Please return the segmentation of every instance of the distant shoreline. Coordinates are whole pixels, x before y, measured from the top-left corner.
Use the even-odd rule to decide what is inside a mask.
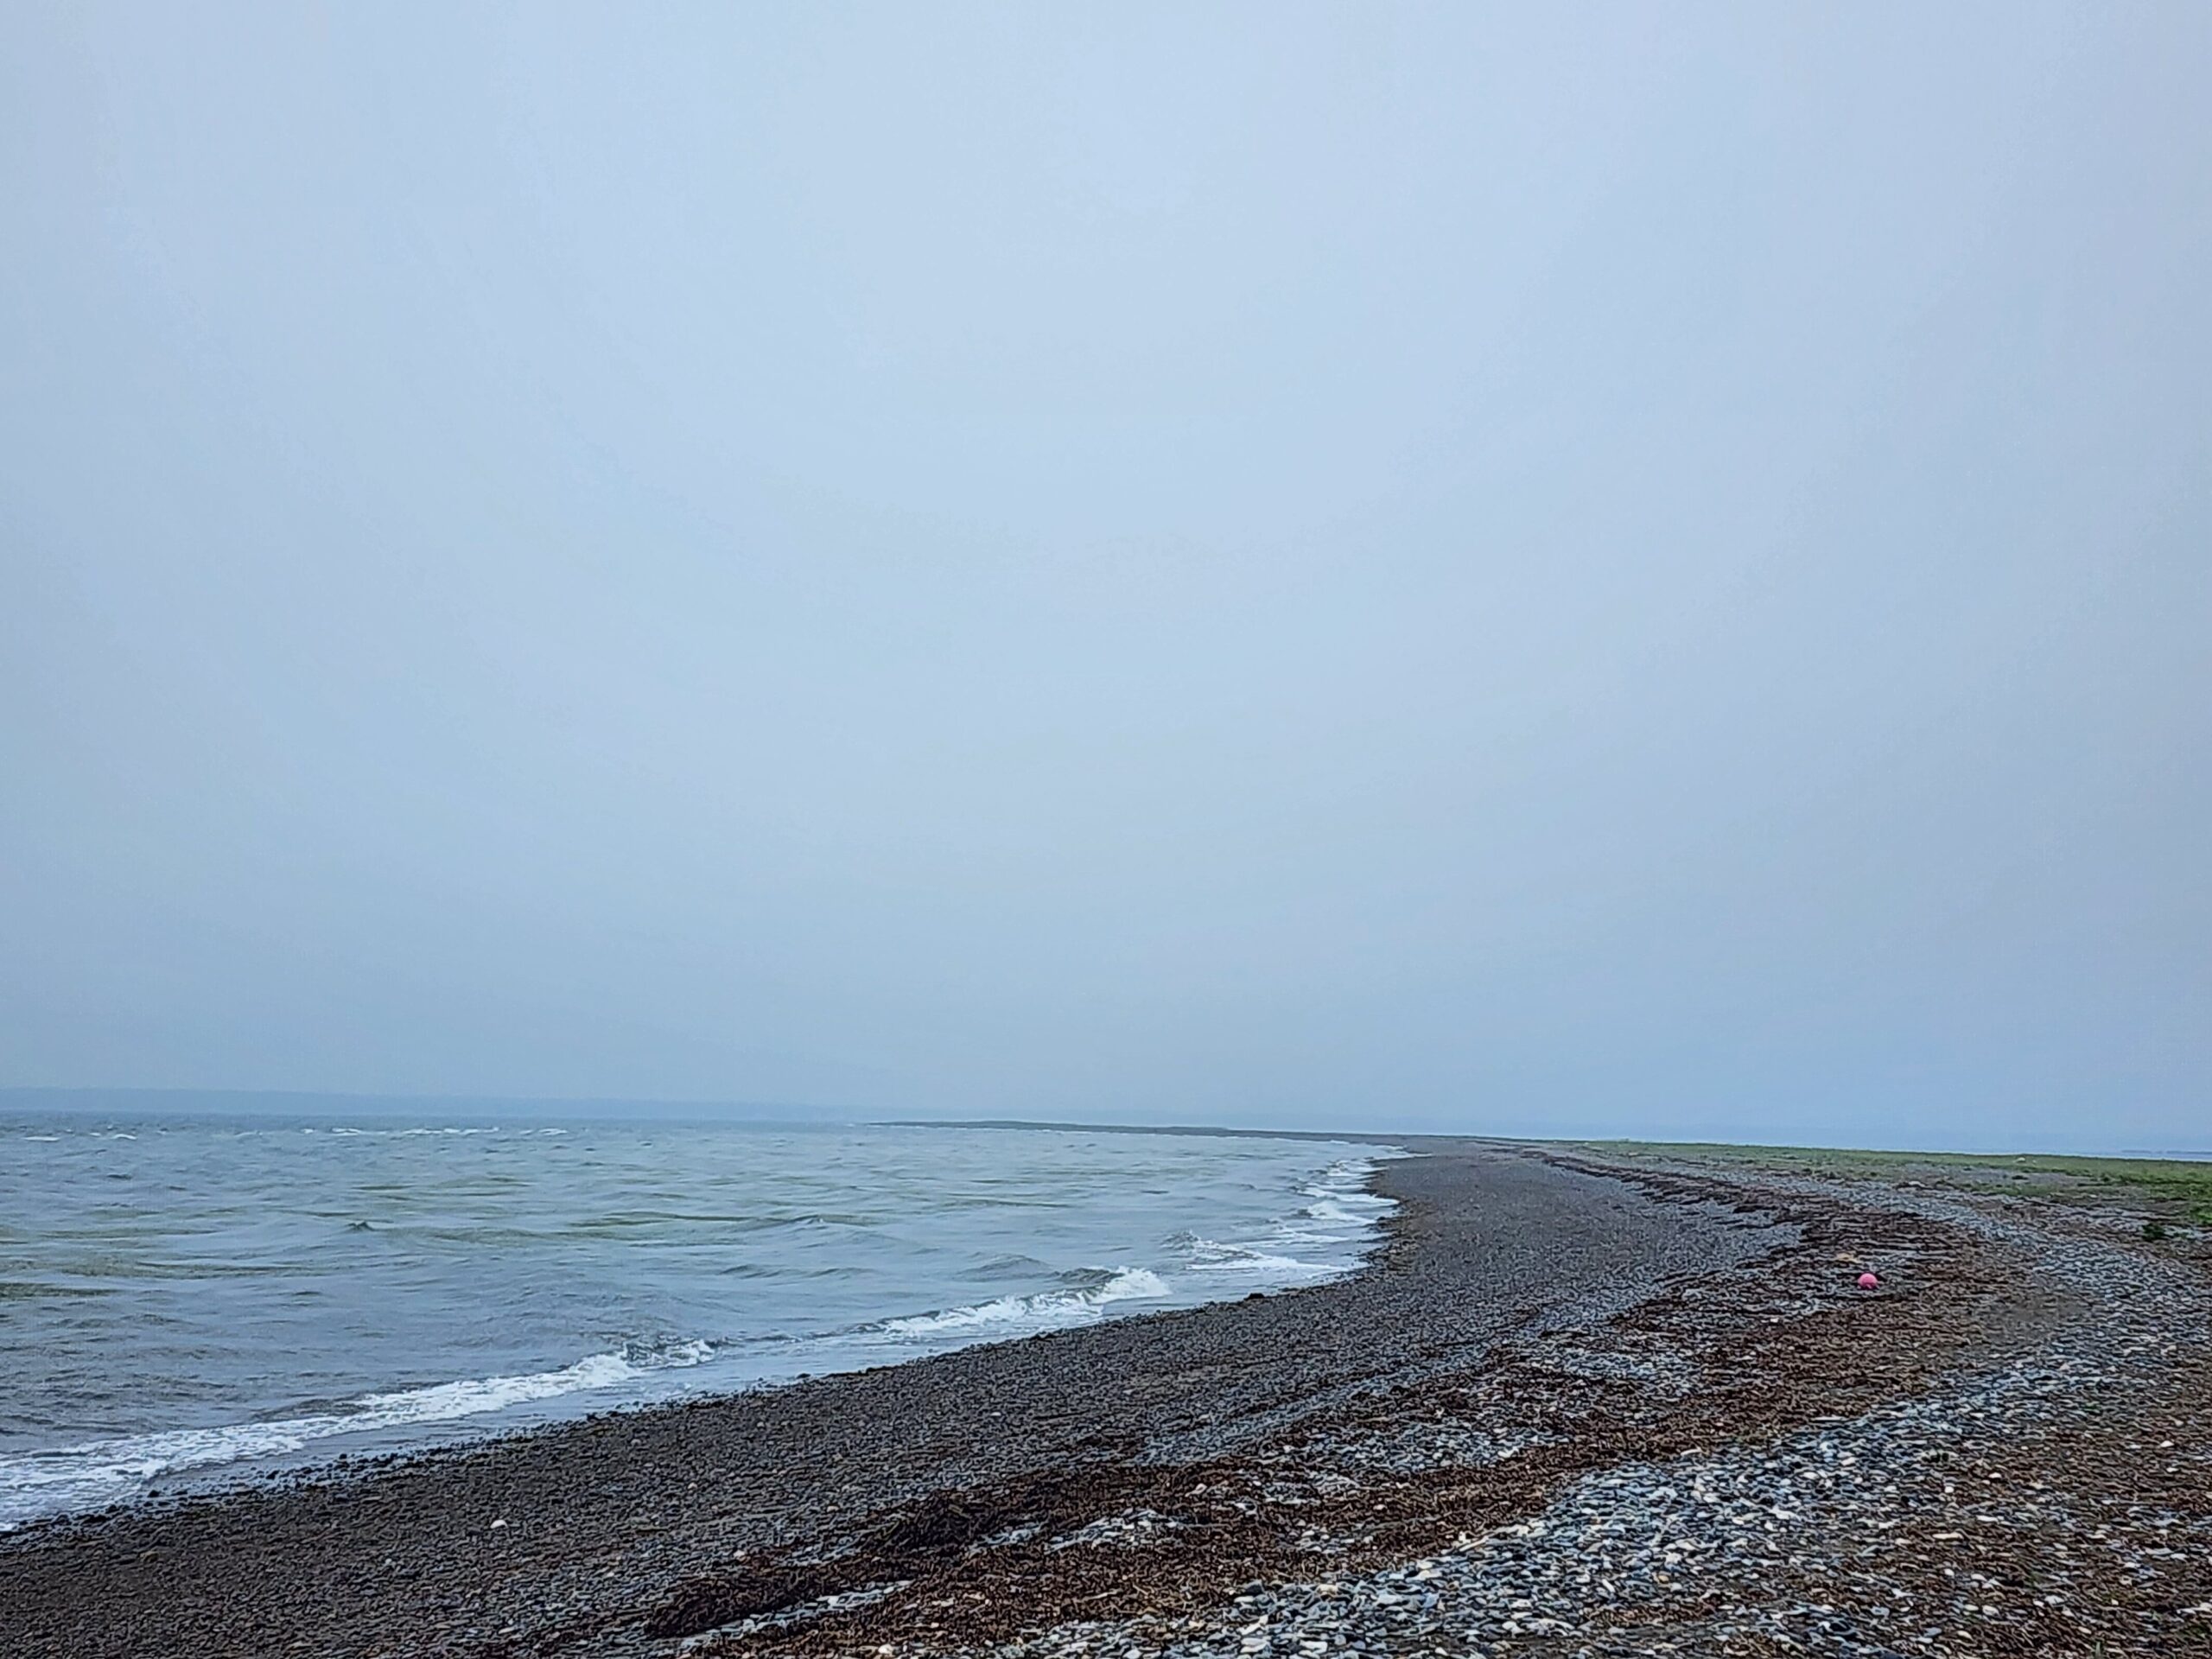
[[[25,1086],[0,1087],[0,1120],[12,1111],[78,1115],[106,1111],[122,1116],[323,1116],[346,1114],[378,1117],[441,1115],[465,1122],[507,1122],[531,1118],[744,1124],[780,1128],[977,1128],[1332,1141],[1357,1144],[1469,1143],[1566,1152],[1846,1155],[1896,1159],[2029,1159],[2212,1162],[2212,1146],[2195,1149],[2122,1147],[2100,1152],[2014,1147],[1868,1147],[1745,1141],[1625,1139],[1610,1136],[1497,1134],[1433,1129],[1347,1129],[1199,1123],[1143,1123],[1020,1118],[879,1116],[863,1108],[794,1103],[654,1097],[397,1095],[330,1091]]]
[[[1127,1124],[1012,1119],[891,1119],[866,1121],[856,1127],[975,1129],[1285,1140],[1367,1145],[1405,1146],[1421,1141],[1468,1142],[1479,1137],[1376,1133],[1365,1131],[1329,1131],[1228,1126]]]

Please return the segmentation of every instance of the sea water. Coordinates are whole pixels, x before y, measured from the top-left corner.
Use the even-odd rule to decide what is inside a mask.
[[[1374,1149],[1313,1141],[986,1128],[779,1128],[722,1122],[94,1118],[56,1113],[0,1122],[0,1526],[130,1498],[161,1486],[358,1452],[422,1446],[604,1409],[897,1361],[962,1345],[1316,1281],[1356,1266],[1389,1205],[1364,1190]]]

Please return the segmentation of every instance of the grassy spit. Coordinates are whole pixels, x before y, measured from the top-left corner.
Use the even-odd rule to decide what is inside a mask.
[[[1923,1185],[2138,1211],[2158,1220],[2212,1226],[2212,1161],[2034,1154],[1948,1153],[1620,1140],[1584,1140],[1541,1143],[1627,1160],[1643,1159],[1774,1169],[1809,1175],[1884,1180],[1902,1185]]]

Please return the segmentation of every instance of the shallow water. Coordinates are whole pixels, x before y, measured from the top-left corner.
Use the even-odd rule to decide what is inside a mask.
[[[157,1119],[103,1121],[58,1115],[0,1122],[0,1525],[129,1497],[186,1471],[248,1471],[271,1459],[429,1444],[607,1408],[893,1361],[968,1344],[1325,1279],[1356,1265],[1389,1205],[1363,1190],[1373,1152],[1341,1143],[1020,1130],[763,1127],[734,1124]]]

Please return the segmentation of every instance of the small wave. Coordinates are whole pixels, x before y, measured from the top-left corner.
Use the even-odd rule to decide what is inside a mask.
[[[1274,1280],[1328,1276],[1340,1270],[1327,1264],[1311,1262],[1252,1245],[1227,1243],[1194,1236],[1187,1242],[1188,1268],[1193,1271],[1211,1274],[1260,1275]]]
[[[590,1355],[566,1367],[539,1373],[467,1379],[417,1389],[360,1395],[327,1411],[275,1421],[118,1437],[0,1459],[0,1531],[37,1513],[111,1501],[157,1476],[302,1451],[315,1442],[359,1433],[453,1421],[556,1397],[613,1388],[652,1372],[696,1366],[714,1357],[714,1344],[693,1340],[664,1345],[629,1344],[621,1351]]]
[[[1380,1160],[1373,1156],[1363,1156],[1344,1160],[1329,1166],[1300,1191],[1306,1196],[1327,1204],[1351,1204],[1375,1211],[1386,1211],[1394,1207],[1394,1202],[1368,1190],[1367,1184],[1376,1173]]]
[[[1148,1268],[1125,1267],[1111,1270],[1098,1282],[1026,1295],[1007,1295],[983,1303],[881,1322],[875,1329],[887,1334],[908,1338],[929,1338],[983,1331],[1009,1334],[1060,1328],[1096,1321],[1105,1307],[1116,1302],[1166,1300],[1173,1294],[1167,1282]]]
[[[1394,1201],[1369,1191],[1367,1184],[1377,1167],[1377,1158],[1364,1156],[1338,1161],[1300,1189],[1301,1196],[1312,1200],[1284,1224],[1281,1232],[1287,1243],[1315,1244],[1338,1244],[1370,1237],[1381,1219],[1396,1208]]]

